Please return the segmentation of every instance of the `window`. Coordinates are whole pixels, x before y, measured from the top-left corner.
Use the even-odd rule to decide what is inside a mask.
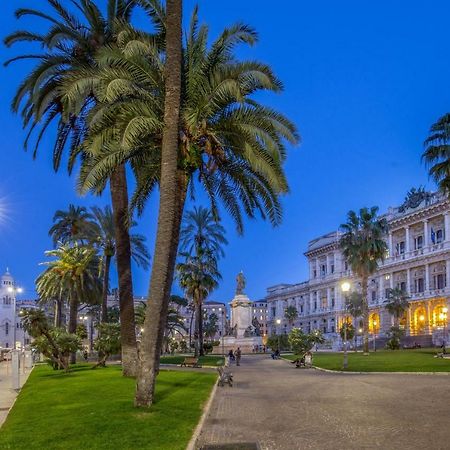
[[[344,263],[344,270],[347,271],[348,269],[348,263],[346,260]]]
[[[313,271],[313,278],[316,278],[317,277],[317,273],[315,268]]]
[[[276,315],[276,307],[272,307],[272,317],[275,317]]]
[[[401,291],[406,292],[406,282],[404,281],[400,281],[402,282],[397,283],[397,286]]]
[[[388,293],[389,295],[390,288],[386,288],[385,291],[385,298],[388,298]]]
[[[377,291],[373,290],[371,292],[371,301],[374,302],[376,301],[376,292]]]
[[[396,244],[398,245],[396,246],[397,250],[397,254],[400,255],[404,254],[405,252],[405,243],[404,241],[400,241],[400,242]]]
[[[331,264],[331,272],[333,275],[335,268],[334,264]]]
[[[335,332],[335,328],[334,324],[331,328],[331,332],[334,333]]]
[[[302,315],[303,311],[303,305],[300,305],[300,312]]]
[[[318,310],[317,309],[317,300],[315,300],[314,303],[314,311]]]
[[[445,288],[445,279],[444,274],[439,274],[434,277],[435,290],[436,289],[441,289]]]
[[[333,296],[331,299],[331,307],[334,308],[335,304],[335,300]]]
[[[423,293],[424,291],[424,280],[423,278],[419,278],[415,280],[415,292],[418,293]]]
[[[423,237],[421,234],[414,239],[414,249],[417,250],[422,248],[423,246]]]
[[[327,331],[326,326],[324,326],[323,329],[323,333],[326,333]]]
[[[5,335],[8,335],[9,333],[9,324],[7,321],[5,324]]]
[[[326,275],[327,271],[326,265],[324,264],[322,264],[321,267],[321,275],[324,276]]]
[[[443,242],[444,238],[444,234],[442,229],[440,229],[436,231],[436,243],[440,243]]]

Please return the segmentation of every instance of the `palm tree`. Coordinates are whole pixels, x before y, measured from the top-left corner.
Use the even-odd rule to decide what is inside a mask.
[[[291,326],[292,326],[294,322],[297,318],[298,316],[298,312],[296,308],[297,307],[290,305],[292,306],[287,306],[285,310],[285,317],[288,321]]]
[[[36,280],[36,289],[41,299],[46,300],[62,297],[66,293],[69,306],[69,311],[68,332],[75,334],[77,327],[78,308],[82,303],[97,304],[100,302],[101,285],[101,280],[99,276],[99,263],[96,251],[93,247],[80,245],[76,243],[73,246],[62,244],[54,250],[46,251],[46,256],[55,258],[53,261],[42,263],[48,267]],[[72,363],[75,363],[75,355],[72,355]]]
[[[102,294],[102,307],[101,322],[108,322],[107,299],[109,288],[109,278],[111,263],[116,254],[116,243],[115,222],[111,208],[108,204],[103,209],[95,206],[91,208],[98,229],[96,239],[94,243],[102,253],[102,277],[103,281]],[[148,270],[150,256],[145,244],[146,238],[139,234],[130,234],[131,257],[138,266]],[[132,221],[130,228],[137,224]]]
[[[431,126],[430,133],[424,144],[425,146],[425,150],[422,156],[423,160],[429,168],[429,173],[431,177],[437,184],[440,190],[447,195],[450,195],[450,114],[447,113]]]
[[[361,321],[358,326],[357,321],[358,317],[361,317],[362,313],[362,293],[355,291],[353,291],[345,296],[345,308],[347,312],[351,315],[354,321],[354,328],[353,333],[351,333],[355,340],[355,351],[357,351],[357,337],[356,328],[361,325]]]
[[[69,211],[57,210],[53,218],[53,225],[49,231],[49,236],[52,237],[54,246],[56,246],[58,242],[67,243],[72,243],[77,242],[84,244],[93,240],[99,231],[93,215],[87,211],[86,207],[80,207],[70,204],[68,210]]]
[[[383,260],[387,250],[387,245],[384,239],[387,232],[387,223],[385,219],[377,216],[378,210],[377,206],[370,208],[360,208],[359,215],[352,211],[348,212],[347,222],[340,227],[344,233],[340,239],[340,246],[344,256],[353,272],[361,281],[362,307],[363,330],[364,336],[363,349],[365,354],[369,353],[368,328],[369,316],[368,299],[368,279],[377,269],[379,262]]]
[[[253,44],[257,39],[256,33],[247,26],[240,24],[227,29],[209,47],[207,26],[199,26],[195,10],[187,38],[183,73],[181,115],[181,137],[178,150],[177,225],[174,229],[170,267],[174,264],[180,224],[187,190],[192,187],[195,174],[210,199],[213,215],[218,217],[218,199],[222,200],[226,209],[235,219],[239,233],[243,230],[243,213],[253,218],[258,213],[276,225],[281,221],[280,195],[289,191],[282,167],[286,153],[284,141],[299,142],[295,126],[281,114],[256,102],[252,95],[259,91],[281,92],[282,86],[269,67],[258,62],[239,62],[233,52],[238,43]],[[136,172],[138,187],[133,197],[133,203],[141,213],[153,188],[160,181],[161,155],[165,87],[164,64],[156,56],[160,54],[146,41],[124,32],[120,36],[118,48],[103,51],[98,58],[99,69],[65,85],[65,105],[76,103],[80,93],[95,91],[97,98],[102,98],[103,104],[94,110],[90,118],[90,135],[85,142],[85,150],[92,152],[91,164],[85,166],[80,182],[81,190],[92,189],[102,184],[117,164],[130,160]],[[160,327],[159,314],[165,310],[155,301],[154,326]],[[168,270],[164,275],[170,285],[172,272]],[[151,354],[158,355],[160,351],[153,349]],[[154,271],[158,265],[155,258]],[[157,360],[151,363],[158,366]],[[148,372],[154,374],[156,369]]]
[[[195,320],[196,338],[195,356],[201,356],[204,354],[203,343],[203,302],[212,291],[218,286],[218,281],[222,278],[217,268],[217,257],[209,251],[205,251],[194,256],[184,253],[180,255],[185,258],[185,262],[178,263],[176,269],[179,282],[186,294],[187,298],[191,299],[195,306]]]
[[[23,55],[11,59],[6,64],[19,60],[34,60],[38,63],[25,78],[19,87],[12,103],[12,111],[21,113],[25,128],[29,129],[24,145],[27,150],[30,138],[35,130],[39,128],[32,155],[36,156],[43,136],[52,123],[57,126],[57,136],[53,152],[53,164],[55,171],[59,169],[64,149],[69,147],[69,173],[73,169],[79,150],[79,145],[86,131],[86,117],[96,101],[91,92],[83,97],[78,96],[77,101],[78,106],[76,114],[65,112],[61,98],[64,91],[61,87],[66,78],[95,65],[95,56],[99,49],[114,42],[119,29],[129,22],[134,7],[141,3],[152,14],[152,0],[143,1],[131,0],[107,0],[106,17],[92,0],[72,0],[76,15],[63,6],[58,0],[48,0],[52,13],[48,14],[35,9],[21,8],[16,11],[16,18],[31,16],[45,21],[49,26],[48,30],[42,34],[26,30],[20,30],[8,36],[5,40],[7,47],[19,42],[38,42],[42,49],[40,53]],[[128,198],[125,166],[121,163],[109,175],[116,236],[116,252],[118,275],[121,319],[122,363],[124,375],[131,375],[135,372],[137,354],[133,306],[133,295],[131,271],[131,247],[127,224],[128,212]]]
[[[387,291],[387,300],[384,302],[386,310],[394,317],[394,326],[398,328],[400,317],[408,310],[409,306],[409,298],[405,291],[399,288],[389,288]]]

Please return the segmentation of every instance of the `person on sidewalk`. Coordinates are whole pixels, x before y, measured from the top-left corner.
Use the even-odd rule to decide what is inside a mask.
[[[241,352],[240,347],[238,347],[235,353],[236,359],[236,365],[239,366],[240,366],[241,354]]]
[[[229,364],[230,366],[235,360],[235,356],[232,349],[230,349],[228,354],[228,358]]]

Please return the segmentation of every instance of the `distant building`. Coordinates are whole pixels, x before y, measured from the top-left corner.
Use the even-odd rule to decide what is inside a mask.
[[[450,201],[440,194],[416,191],[409,193],[403,205],[390,208],[384,216],[388,222],[390,231],[386,239],[388,253],[376,272],[369,280],[368,302],[370,311],[369,320],[370,337],[381,345],[386,339],[386,333],[394,322],[385,308],[387,289],[397,287],[404,291],[409,297],[409,308],[399,322],[406,332],[405,343],[419,342],[423,345],[441,344],[443,340],[449,342],[447,326],[448,301],[450,294]],[[321,330],[334,347],[340,346],[339,331],[346,315],[344,308],[345,302],[341,287],[342,281],[349,281],[354,289],[360,289],[360,283],[351,272],[339,247],[340,232],[332,232],[311,241],[305,254],[309,265],[309,280],[298,284],[281,284],[267,288],[268,322],[268,333],[287,333],[293,327],[299,327],[308,332],[315,329]],[[297,319],[291,323],[284,317],[287,306],[294,306],[298,313]],[[358,332],[360,323],[355,323]]]
[[[265,339],[268,333],[268,326],[267,322],[268,322],[267,300],[263,299],[263,300],[254,301],[252,304],[252,316],[254,320],[256,319],[259,325],[261,335],[263,338],[264,343]]]
[[[16,285],[13,277],[7,269],[4,275],[0,277],[0,349],[10,348],[11,349],[16,348],[20,350],[31,343],[31,339],[24,329],[21,322],[20,313],[23,309],[33,308],[37,307],[35,300],[18,300],[16,297],[20,290]],[[14,347],[14,341],[16,345]]]

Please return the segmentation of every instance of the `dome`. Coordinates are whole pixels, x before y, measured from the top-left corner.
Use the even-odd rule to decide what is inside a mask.
[[[2,282],[11,282],[7,284],[11,284],[10,285],[14,284],[14,279],[10,273],[9,270],[9,268],[7,268],[5,273],[4,274],[1,278],[2,284],[5,284]]]

